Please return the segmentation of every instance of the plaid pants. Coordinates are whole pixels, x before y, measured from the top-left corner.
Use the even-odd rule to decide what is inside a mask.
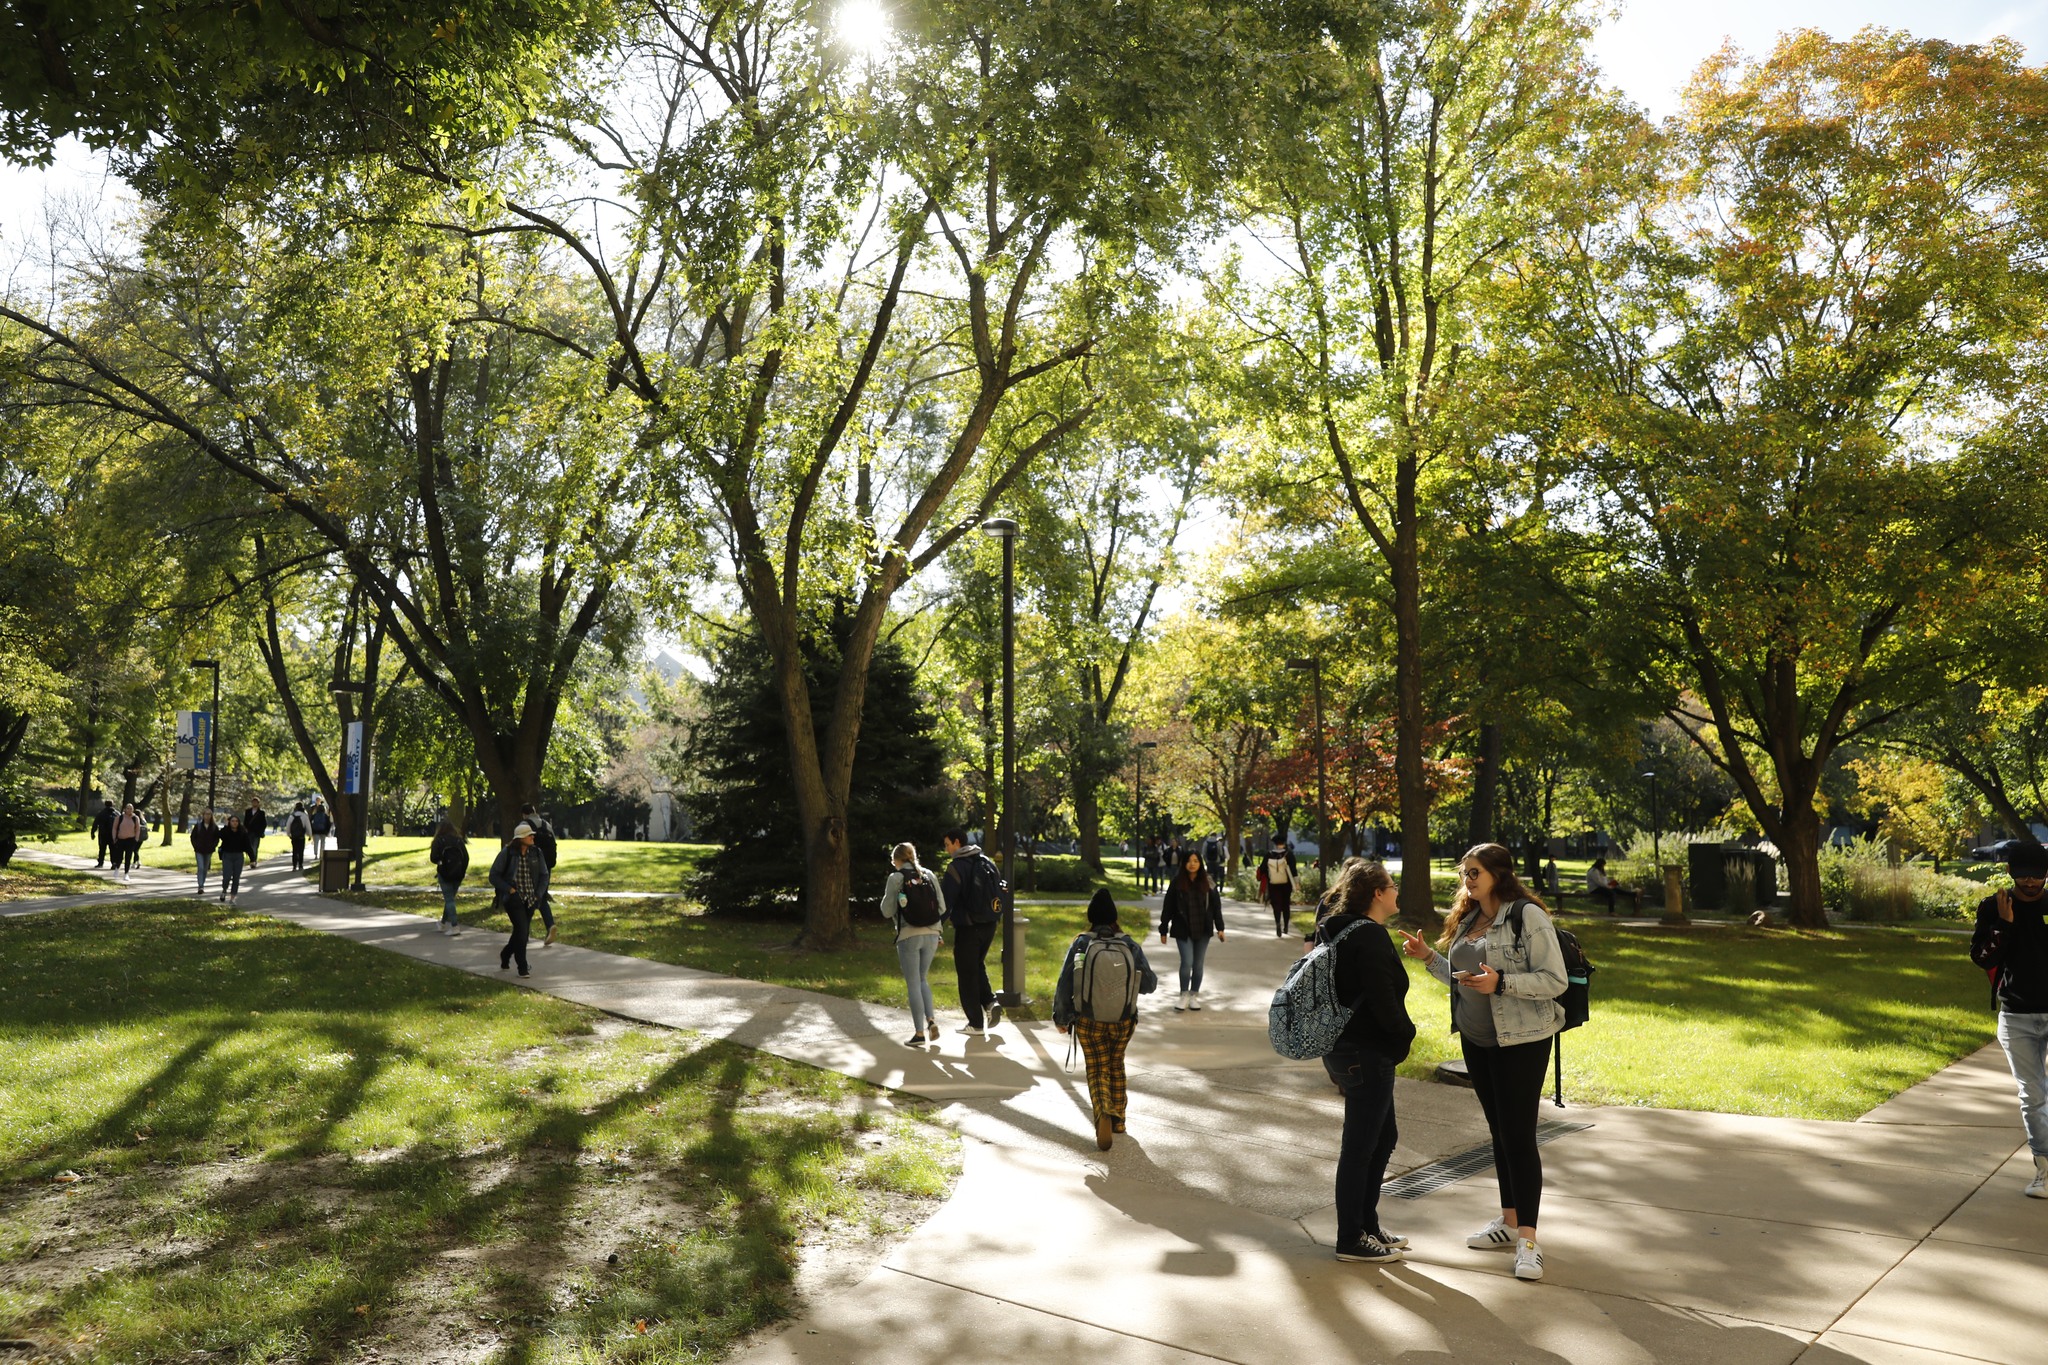
[[[1088,1083],[1094,1111],[1111,1119],[1117,1130],[1121,1131],[1126,1117],[1127,1093],[1125,1054],[1135,1028],[1135,1019],[1107,1023],[1077,1017],[1072,1026],[1084,1058]]]

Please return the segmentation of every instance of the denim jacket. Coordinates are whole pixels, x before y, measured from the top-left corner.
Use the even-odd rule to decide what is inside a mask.
[[[1490,996],[1498,1044],[1504,1047],[1553,1037],[1563,1025],[1564,1010],[1558,999],[1568,986],[1562,951],[1549,914],[1533,901],[1524,901],[1521,943],[1518,948],[1508,905],[1503,907],[1484,937],[1484,961],[1501,975],[1498,991]],[[1455,989],[1448,957],[1434,952],[1426,965],[1431,976]]]

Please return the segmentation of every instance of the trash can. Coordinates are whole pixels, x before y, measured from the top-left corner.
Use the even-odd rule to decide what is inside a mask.
[[[353,849],[332,848],[322,851],[319,870],[319,889],[322,893],[345,892],[350,885],[350,866],[354,856]]]
[[[1014,976],[1015,991],[1008,989],[1011,983],[1007,978],[999,995],[1006,1005],[1022,1005],[1031,1003],[1025,984],[1028,979],[1027,964],[1027,948],[1029,919],[1012,911],[1009,916],[1007,944],[1010,966],[1004,977]]]

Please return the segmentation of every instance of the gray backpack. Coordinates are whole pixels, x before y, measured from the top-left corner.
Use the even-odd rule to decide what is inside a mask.
[[[1141,984],[1136,952],[1120,933],[1115,936],[1093,935],[1088,940],[1075,980],[1075,1010],[1078,1017],[1100,1022],[1117,1022],[1134,1017]]]

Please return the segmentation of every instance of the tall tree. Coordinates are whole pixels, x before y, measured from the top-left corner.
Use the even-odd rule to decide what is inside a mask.
[[[1432,725],[1422,655],[1431,544],[1460,460],[1488,438],[1470,375],[1484,364],[1488,288],[1518,242],[1577,201],[1576,167],[1593,154],[1591,131],[1612,118],[1586,47],[1594,19],[1578,0],[1424,0],[1423,4],[1361,7],[1327,23],[1323,35],[1331,99],[1301,101],[1244,186],[1243,224],[1271,243],[1269,277],[1252,283],[1227,273],[1218,292],[1241,318],[1249,358],[1246,408],[1262,439],[1255,489],[1296,517],[1348,520],[1359,550],[1385,566],[1394,645],[1395,759],[1403,856],[1409,866],[1428,866],[1431,800],[1426,736]],[[1426,924],[1437,920],[1427,877],[1409,877],[1401,886],[1403,919]]]
[[[1956,624],[1981,617],[1992,585],[2038,575],[2038,554],[2014,528],[2039,524],[2037,485],[2009,477],[2025,436],[2012,424],[2037,392],[2024,364],[2042,340],[2047,74],[2025,67],[2012,45],[1966,48],[1871,29],[1846,42],[1800,32],[1753,66],[1726,52],[1698,74],[1653,166],[1664,168],[1625,214],[1530,273],[1530,295],[1553,302],[1544,328],[1562,343],[1552,360],[1580,420],[1585,517],[1625,545],[1631,571],[1617,579],[1612,630],[1645,642],[1664,681],[1667,713],[1722,767],[1786,862],[1793,921],[1821,925],[1816,794],[1837,750],[1984,667]]]

